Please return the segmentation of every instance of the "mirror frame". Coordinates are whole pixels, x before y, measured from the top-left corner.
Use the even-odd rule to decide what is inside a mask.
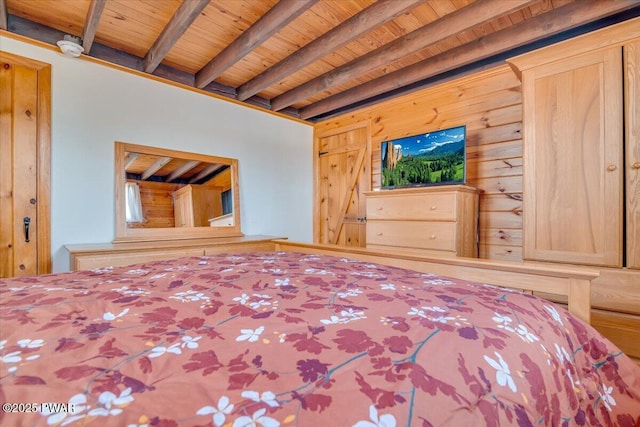
[[[139,145],[115,141],[115,206],[116,236],[112,243],[138,241],[150,241],[242,236],[240,220],[239,185],[238,174],[238,163],[237,159],[200,154],[175,150]],[[233,190],[233,208],[234,226],[212,227],[134,228],[127,228],[125,213],[125,185],[126,181],[125,164],[126,152],[137,152],[145,154],[183,158],[211,163],[223,163],[231,166],[231,183]]]

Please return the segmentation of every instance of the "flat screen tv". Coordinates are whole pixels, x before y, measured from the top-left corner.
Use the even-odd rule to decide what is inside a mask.
[[[418,186],[465,184],[466,160],[466,125],[453,128],[445,129],[382,142],[381,150],[382,166],[382,189],[388,189]]]

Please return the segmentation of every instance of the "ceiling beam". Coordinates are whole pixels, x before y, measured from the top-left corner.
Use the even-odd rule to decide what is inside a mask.
[[[210,2],[210,0],[184,0],[176,11],[171,19],[154,43],[144,58],[143,70],[148,73],[152,73],[163,60],[174,45]]]
[[[271,100],[272,110],[278,111],[297,102],[308,98],[333,87],[347,82],[376,69],[386,66],[404,57],[433,45],[451,36],[516,11],[536,1],[537,0],[481,0],[457,10],[383,46],[368,53],[342,66],[336,68],[280,95]]]
[[[621,0],[609,2],[598,0],[581,0],[558,8],[497,32],[488,35],[480,39],[455,48],[424,60],[319,101],[299,110],[301,118],[305,120],[402,87],[459,68],[560,33],[631,8],[638,5],[637,0]]]
[[[200,173],[189,181],[189,183],[193,183],[198,181],[225,166],[226,165],[216,163],[215,164],[211,164],[200,172]]]
[[[133,152],[129,152],[125,157],[124,167],[125,171],[132,165],[139,156],[139,153]]]
[[[390,21],[420,4],[424,4],[424,0],[380,0],[365,9],[306,45],[281,61],[237,88],[238,99],[245,100],[264,89],[294,73],[365,34],[373,29]]]
[[[85,54],[89,54],[96,34],[98,25],[106,3],[106,0],[91,0],[87,14],[86,20],[82,36],[82,41]]]
[[[195,79],[196,87],[201,88],[206,86],[225,71],[288,24],[305,11],[314,5],[319,0],[281,0],[223,50],[197,73]]]
[[[141,176],[141,180],[145,180],[152,176],[155,173],[165,165],[171,161],[173,157],[160,157],[146,170],[145,170]]]
[[[180,167],[176,169],[169,175],[165,181],[166,182],[171,182],[184,174],[200,164],[201,162],[196,160],[192,160],[187,162]]]
[[[0,0],[0,30],[7,30],[8,28],[8,12],[7,7],[6,0]]]

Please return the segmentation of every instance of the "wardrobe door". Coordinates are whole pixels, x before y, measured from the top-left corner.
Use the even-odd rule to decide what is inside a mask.
[[[626,202],[627,206],[626,217],[626,247],[627,267],[631,268],[640,269],[640,40],[624,46],[625,86],[625,108],[626,130],[625,140],[626,144]]]
[[[622,266],[623,222],[623,200],[622,196],[623,168],[623,109],[622,48],[614,47],[572,57],[535,67],[523,72],[524,156],[524,259],[618,267]]]

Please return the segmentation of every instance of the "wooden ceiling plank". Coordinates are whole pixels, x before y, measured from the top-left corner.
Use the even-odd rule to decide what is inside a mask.
[[[387,65],[456,34],[463,31],[513,12],[529,5],[538,0],[484,0],[475,2],[443,17],[360,57],[342,66],[336,68],[272,99],[271,103],[273,111],[278,111],[299,101],[306,99],[330,88],[347,82],[363,74]]]
[[[206,86],[225,71],[292,21],[315,4],[319,0],[281,0],[266,13],[200,70],[196,74],[195,80],[197,88],[202,88]]]
[[[156,172],[173,159],[170,157],[160,157],[146,170],[145,170],[141,176],[141,180],[145,180],[152,176]]]
[[[222,164],[214,163],[215,164],[211,164],[200,172],[200,173],[189,181],[189,183],[194,183],[216,171],[224,166],[226,166]]]
[[[196,160],[192,160],[184,164],[180,167],[176,169],[169,175],[165,181],[166,182],[171,182],[176,179],[183,175],[187,172],[199,165],[201,162]]]
[[[481,39],[471,42],[360,85],[300,109],[300,118],[305,120],[402,87],[475,62],[486,59],[495,55],[560,33],[631,8],[637,5],[637,0],[623,0],[612,2],[603,2],[599,0],[580,0],[537,16],[519,24],[488,35]]]
[[[87,14],[82,36],[82,41],[85,54],[89,54],[95,37],[102,13],[103,13],[106,2],[106,0],[91,0]]]
[[[211,1],[209,0],[184,0],[171,19],[145,56],[144,61],[143,70],[148,73],[152,73],[162,61],[174,45]]]
[[[424,3],[424,0],[380,0],[342,23],[306,45],[241,86],[237,89],[238,99],[245,100],[273,84],[281,80],[334,51],[344,46],[375,28],[392,20],[420,4]]]
[[[8,13],[6,0],[0,0],[0,29],[3,30],[7,30],[8,28]]]

